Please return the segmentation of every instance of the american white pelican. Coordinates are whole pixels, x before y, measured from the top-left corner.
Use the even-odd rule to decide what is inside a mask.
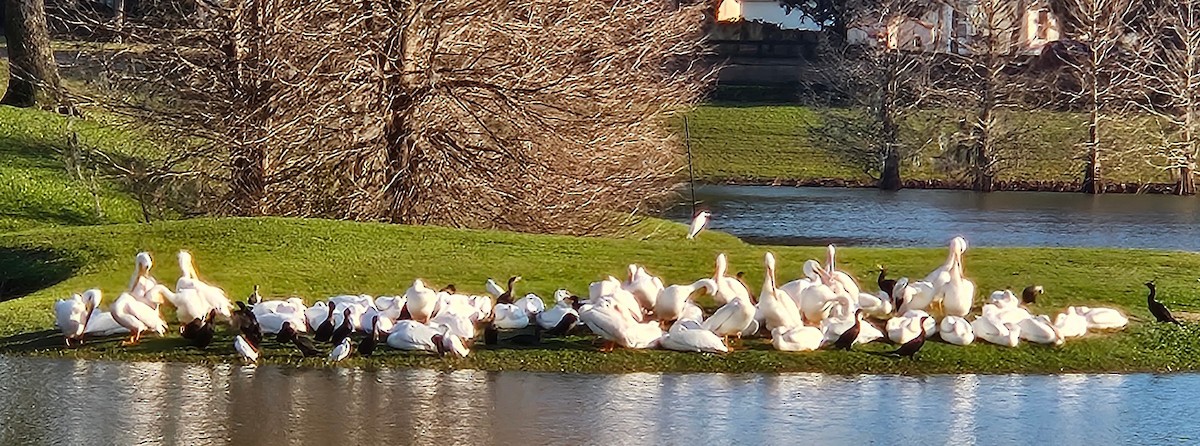
[[[406,304],[409,314],[413,320],[424,323],[432,317],[434,308],[438,304],[439,298],[436,291],[427,287],[421,279],[416,279],[410,288],[405,291]]]
[[[1012,309],[1020,307],[1020,302],[1012,292],[1008,290],[997,290],[992,292],[989,298],[989,303],[1002,310]]]
[[[1064,338],[1060,336],[1055,325],[1050,320],[1048,316],[1040,315],[1039,316],[1027,318],[1017,324],[1020,329],[1019,337],[1032,343],[1060,345],[1064,343]]]
[[[1128,319],[1116,309],[1099,307],[1095,308],[1085,307],[1079,307],[1078,311],[1082,313],[1087,320],[1088,330],[1104,330],[1119,329],[1125,327],[1128,323]]]
[[[181,250],[178,254],[178,261],[182,274],[176,285],[176,294],[188,290],[195,290],[198,296],[207,302],[211,307],[218,309],[218,315],[227,320],[231,316],[232,304],[222,289],[202,281],[197,274],[192,255],[187,250]],[[207,314],[206,310],[203,314]]]
[[[836,250],[835,245],[831,244],[827,246],[827,262],[826,267],[830,280],[828,284],[833,288],[834,292],[840,294],[844,293],[851,296],[857,296],[861,291],[859,286],[852,276],[842,271],[837,270],[835,266],[836,258]]]
[[[818,349],[822,344],[824,336],[819,328],[808,326],[799,326],[790,328],[778,327],[771,331],[771,342],[776,350],[785,351],[810,351]]]
[[[259,359],[259,353],[242,335],[237,335],[234,341],[234,346],[235,350],[245,362],[254,363]]]
[[[156,309],[158,304],[154,303],[163,301],[148,294],[153,293],[157,293],[163,290],[157,289],[158,283],[150,274],[153,263],[149,252],[140,252],[135,257],[135,270],[131,278],[127,288],[127,292],[140,301]]]
[[[793,300],[784,292],[775,287],[775,271],[776,263],[773,254],[769,252],[764,255],[764,283],[760,293],[758,307],[762,314],[765,328],[771,331],[780,327],[789,328],[802,325],[801,315]]]
[[[736,336],[740,338],[745,331],[754,323],[755,308],[748,298],[735,297],[730,301],[721,307],[702,323],[703,328],[723,337]]]
[[[965,346],[970,344],[974,341],[975,337],[972,326],[965,318],[954,316],[946,316],[941,322],[939,328],[939,336],[948,343],[961,346]]]
[[[205,317],[213,307],[209,300],[204,298],[196,288],[184,288],[175,293],[167,294],[163,294],[176,309],[177,322],[185,323],[195,319]]]
[[[661,326],[656,322],[648,322],[644,323],[633,323],[625,325],[624,330],[624,336],[625,340],[624,347],[632,349],[641,349],[654,348],[659,346],[663,333]]]
[[[866,293],[859,293],[857,301],[858,307],[863,309],[867,316],[883,319],[890,317],[893,310],[892,301],[888,293],[881,291],[876,295]]]
[[[460,337],[464,339],[474,339],[476,332],[476,328],[474,323],[470,320],[469,315],[465,315],[448,312],[444,312],[430,319],[429,325],[440,330],[443,334],[452,334]]]
[[[411,320],[402,320],[397,323],[388,337],[386,342],[390,347],[401,350],[434,352],[441,356],[449,353],[458,357],[466,357],[470,352],[458,336],[452,334],[446,335],[436,328]]]
[[[706,278],[686,285],[672,285],[664,288],[656,300],[654,310],[655,315],[660,321],[670,322],[681,318],[688,303],[692,301],[691,296],[700,289],[704,289],[707,294],[715,294],[717,288],[715,280]]]
[[[799,297],[799,308],[803,316],[805,323],[811,325],[818,325],[829,316],[833,304],[837,301],[838,295],[826,283],[817,283],[803,289]]]
[[[685,304],[684,310],[680,314],[679,320],[684,320],[696,322],[698,324],[703,322],[705,318],[704,317],[703,311],[699,306],[690,301]]]
[[[939,331],[936,322],[925,311],[917,310],[911,310],[902,315],[888,320],[886,324],[887,337],[893,342],[899,344],[904,344],[920,335],[923,327],[927,336],[931,336]]]
[[[1060,314],[1056,316],[1055,324],[1059,332],[1064,338],[1077,337],[1085,335],[1088,329],[1088,320],[1077,308],[1072,306],[1067,309],[1065,313]]]
[[[555,305],[545,311],[538,313],[536,317],[537,324],[544,329],[550,331],[552,335],[559,335],[564,334],[572,328],[578,321],[579,315],[577,311],[574,307],[575,301],[567,290],[563,289],[559,289],[554,293]],[[561,324],[565,324],[565,327],[557,327]]]
[[[971,312],[975,289],[975,283],[963,277],[962,251],[956,254],[956,260],[949,270],[950,280],[943,285],[943,308],[945,315],[964,317]]]
[[[669,350],[688,352],[727,353],[729,349],[715,333],[690,324],[686,323],[677,323],[671,327],[668,333],[662,335],[660,341],[661,348]]]
[[[933,287],[936,294],[940,295],[941,287],[951,280],[950,270],[967,248],[967,242],[963,237],[959,236],[952,239],[949,246],[949,250],[946,262],[924,278],[924,282],[929,282]]]
[[[711,216],[711,212],[707,210],[703,210],[695,215],[689,226],[689,232],[686,238],[689,240],[694,239],[699,232],[707,226]]]
[[[87,322],[84,334],[87,335],[101,337],[119,334],[126,334],[130,331],[116,322],[113,315],[110,311],[102,311],[100,307],[102,296],[98,289],[93,293],[84,293],[83,298],[90,301],[92,309],[91,315]]]
[[[130,339],[122,343],[122,345],[136,345],[140,340],[143,331],[153,331],[160,335],[166,334],[167,325],[156,310],[141,302],[127,293],[122,293],[111,307],[111,312],[115,321],[129,331],[131,335]]]
[[[641,308],[645,311],[653,311],[655,307],[658,296],[664,288],[662,281],[657,277],[651,275],[643,268],[634,264],[629,264],[629,280],[621,284],[622,288],[630,293],[634,296]]]
[[[866,321],[862,320],[862,313],[856,310],[855,314],[845,318],[827,318],[821,322],[821,328],[823,335],[823,340],[822,344],[835,343],[848,330],[858,325],[858,335],[854,340],[853,344],[860,344],[869,343],[885,337],[884,333],[874,326]]]
[[[502,329],[519,329],[527,327],[530,322],[528,315],[524,308],[514,304],[497,303],[493,310],[495,327]]]
[[[977,339],[981,339],[990,343],[1003,346],[1015,347],[1019,344],[1020,334],[1020,327],[1016,324],[1003,322],[989,314],[985,314],[976,318],[971,324],[973,332]]]
[[[594,333],[602,338],[606,342],[600,351],[612,351],[616,345],[626,343],[624,332],[624,327],[627,322],[625,316],[617,309],[613,300],[605,297],[590,300],[594,302],[584,306],[580,311],[581,321]]]
[[[54,308],[56,319],[56,324],[60,329],[64,337],[65,344],[70,347],[73,341],[79,341],[81,345],[90,318],[94,309],[93,304],[93,299],[84,297],[75,293],[70,299],[60,299],[55,303]],[[101,292],[97,289],[85,290],[85,295]]]
[[[802,291],[810,286],[823,282],[822,277],[824,270],[816,260],[811,259],[804,261],[803,268],[804,277],[785,283],[777,288],[785,292],[795,300],[797,300],[796,305],[800,306],[798,299]]]
[[[898,280],[893,296],[899,305],[895,310],[901,314],[911,310],[927,310],[934,299],[936,290],[933,284],[927,281],[918,281],[910,283],[908,278],[902,278]]]
[[[381,315],[394,321],[399,319],[407,300],[404,296],[379,296],[374,302]],[[325,313],[321,313],[322,318]]]
[[[328,362],[338,362],[343,360],[349,356],[352,348],[350,338],[342,338],[340,342],[332,349],[328,358]]]
[[[514,303],[525,311],[529,319],[533,319],[546,309],[544,301],[540,297],[533,293],[529,293],[523,298],[515,302]]]
[[[736,298],[745,298],[748,305],[750,302],[750,295],[749,291],[741,281],[734,277],[726,276],[727,268],[727,258],[725,254],[721,253],[716,257],[713,280],[717,282],[717,290],[713,295],[714,302],[719,305],[724,305]]]
[[[492,278],[489,278],[485,284],[485,288],[488,293],[491,294],[492,298],[497,298],[501,295],[506,291],[497,284]]]

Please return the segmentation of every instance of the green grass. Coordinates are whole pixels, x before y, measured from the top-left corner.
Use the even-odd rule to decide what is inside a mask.
[[[821,248],[751,246],[721,233],[705,232],[696,242],[684,242],[682,226],[653,219],[642,223],[623,238],[583,238],[317,220],[267,219],[202,219],[155,223],[43,229],[0,235],[0,269],[4,282],[22,284],[29,295],[0,303],[0,353],[112,359],[222,362],[235,360],[227,335],[204,352],[184,347],[177,335],[144,341],[140,347],[122,348],[113,340],[94,341],[79,349],[61,349],[61,339],[51,329],[53,300],[90,287],[101,287],[110,303],[127,281],[134,253],[147,249],[156,255],[155,275],[170,285],[179,274],[172,254],[183,247],[195,253],[201,276],[240,299],[257,283],[268,296],[300,295],[310,302],[339,293],[393,294],[402,292],[416,276],[440,286],[452,282],[465,292],[482,293],[485,278],[524,275],[518,293],[533,292],[547,298],[560,286],[582,294],[588,283],[610,274],[621,277],[627,263],[638,262],[669,283],[688,282],[711,273],[714,254],[728,252],[732,271],[745,271],[752,286],[761,283],[761,257],[768,249],[778,255],[781,281],[796,277],[803,260],[821,256]],[[1111,305],[1127,311],[1135,321],[1122,333],[1090,335],[1057,348],[1026,344],[1013,349],[982,345],[959,347],[932,342],[918,361],[896,361],[859,352],[776,353],[760,340],[747,341],[745,349],[723,356],[654,351],[597,352],[590,335],[549,341],[541,349],[477,348],[468,359],[455,360],[386,350],[378,358],[350,360],[347,365],[589,372],[676,371],[752,372],[817,371],[836,373],[1013,373],[1200,370],[1200,324],[1190,323],[1181,328],[1147,323],[1142,282],[1156,277],[1162,299],[1179,312],[1197,306],[1196,271],[1200,269],[1200,254],[1128,250],[973,248],[966,255],[967,274],[982,290],[1043,284],[1048,292],[1032,310],[1036,313],[1054,313],[1071,304]],[[840,265],[866,284],[873,283],[871,268],[881,262],[900,275],[922,276],[943,261],[943,249],[841,249]],[[268,347],[265,362],[320,365],[320,359],[301,360],[292,350]],[[893,347],[872,343],[860,349],[880,352]]]
[[[841,179],[864,182],[872,181],[860,168],[848,160],[837,148],[823,147],[810,136],[809,126],[820,125],[822,119],[830,110],[794,105],[759,105],[719,103],[700,106],[689,115],[689,126],[697,178],[710,182]],[[1087,137],[1082,115],[1058,112],[1012,113],[1010,125],[1021,130],[1005,151],[1006,159],[997,179],[1069,182],[1080,182],[1083,175],[1079,144]],[[1141,121],[1125,129],[1112,129],[1111,134],[1117,136],[1110,143],[1121,151],[1105,159],[1102,165],[1109,181],[1142,183],[1149,182],[1172,182],[1169,173],[1149,166],[1144,152],[1129,152],[1130,146],[1148,141],[1151,136],[1130,134],[1149,126]],[[918,180],[954,180],[939,164],[938,157],[943,153],[934,138],[919,154],[905,161],[902,167],[902,178]],[[927,114],[905,125],[901,137],[911,140],[927,133],[919,130],[932,122],[946,130],[953,130],[953,120]],[[922,145],[930,136],[920,137]]]

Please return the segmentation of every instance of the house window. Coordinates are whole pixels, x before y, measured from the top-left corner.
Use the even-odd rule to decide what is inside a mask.
[[[1050,12],[1044,9],[1038,11],[1037,16],[1036,38],[1039,39],[1044,40],[1048,39],[1050,24]]]
[[[920,36],[914,36],[912,44],[913,44],[913,48],[916,50],[922,50],[923,48],[923,44],[922,40]]]

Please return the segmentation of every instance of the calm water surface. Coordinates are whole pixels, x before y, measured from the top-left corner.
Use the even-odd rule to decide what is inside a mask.
[[[832,243],[852,245],[905,247],[914,246],[942,246],[955,235],[963,235],[975,246],[1042,246],[1143,248],[1200,251],[1200,237],[1196,236],[1196,228],[1200,221],[1200,197],[1115,194],[1096,196],[1069,193],[1013,192],[976,193],[967,191],[933,190],[908,190],[885,192],[873,189],[815,188],[748,186],[701,186],[696,189],[696,198],[715,213],[711,227],[759,243],[806,245]],[[680,206],[667,215],[682,222],[690,219],[690,207]]]
[[[1200,375],[935,376],[931,377],[880,376],[669,374],[585,375],[470,371],[310,369],[115,362],[0,357],[0,444],[449,444],[856,444],[1048,444],[1077,445],[1194,443],[1200,440],[1200,424],[1193,418]]]

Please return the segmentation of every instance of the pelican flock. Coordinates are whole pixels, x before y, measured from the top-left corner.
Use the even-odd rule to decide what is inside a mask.
[[[629,264],[625,281],[612,276],[589,284],[586,299],[563,288],[554,292],[552,306],[531,292],[518,299],[515,287],[521,276],[511,276],[505,289],[489,277],[485,283],[488,295],[462,294],[451,284],[440,289],[417,277],[400,295],[375,297],[358,294],[338,295],[307,307],[300,297],[272,299],[261,296],[257,284],[247,301],[231,302],[222,288],[200,279],[192,253],[180,251],[177,257],[182,273],[173,292],[149,275],[153,263],[149,252],[137,253],[131,283],[105,311],[100,289],[90,289],[54,303],[55,320],[67,346],[82,344],[87,337],[128,335],[123,345],[136,345],[145,333],[164,335],[169,327],[161,312],[164,306],[173,307],[179,329],[191,348],[208,349],[218,322],[224,322],[234,337],[233,352],[244,362],[255,363],[263,356],[262,344],[270,340],[305,357],[326,357],[329,363],[373,355],[377,346],[456,357],[468,357],[481,332],[485,345],[536,346],[547,336],[594,334],[602,343],[600,350],[658,348],[683,352],[721,354],[737,349],[745,337],[765,337],[776,350],[793,352],[832,349],[850,350],[860,344],[887,340],[899,347],[881,355],[912,358],[929,340],[962,347],[979,341],[1013,348],[1023,342],[1058,345],[1092,331],[1122,329],[1129,319],[1117,309],[1072,306],[1056,316],[1032,314],[1026,306],[1043,287],[1024,288],[1019,299],[1011,290],[996,290],[978,306],[975,283],[968,279],[962,258],[967,249],[966,240],[958,236],[950,242],[946,262],[920,280],[884,278],[887,271],[880,265],[877,292],[862,288],[850,273],[836,269],[836,246],[828,245],[824,266],[816,260],[805,260],[800,278],[779,285],[776,256],[768,251],[763,258],[764,280],[756,300],[741,277],[728,276],[728,257],[717,254],[712,275],[689,283],[666,284],[642,265]],[[1154,295],[1155,289],[1151,281],[1148,304],[1158,320],[1175,321]],[[717,307],[708,314],[696,300],[706,295]]]

